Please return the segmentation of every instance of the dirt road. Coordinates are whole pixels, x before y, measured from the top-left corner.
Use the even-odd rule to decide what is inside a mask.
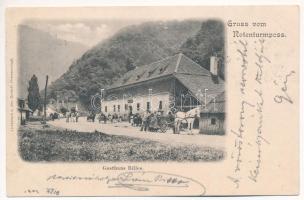
[[[225,143],[225,136],[210,135],[206,135],[198,134],[198,131],[195,132],[191,134],[190,132],[183,132],[180,134],[173,134],[173,130],[169,130],[165,133],[155,132],[141,132],[139,127],[132,127],[129,123],[125,122],[115,123],[110,123],[106,124],[95,122],[87,122],[85,118],[79,118],[79,123],[71,122],[68,123],[63,119],[47,122],[50,124],[57,127],[66,129],[75,130],[83,132],[88,132],[99,131],[107,134],[116,135],[122,135],[152,140],[161,142],[167,144],[192,144],[202,146],[206,146],[218,148],[223,150]]]

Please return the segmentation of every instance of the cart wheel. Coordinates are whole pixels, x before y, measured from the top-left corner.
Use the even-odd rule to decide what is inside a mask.
[[[163,134],[164,133],[167,131],[167,124],[163,123],[161,124],[160,125],[160,130]]]

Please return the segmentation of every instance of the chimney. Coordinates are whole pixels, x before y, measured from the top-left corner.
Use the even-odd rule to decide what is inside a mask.
[[[218,57],[214,56],[211,56],[210,59],[210,71],[212,75],[217,76],[218,76],[219,66],[218,68],[219,61]]]

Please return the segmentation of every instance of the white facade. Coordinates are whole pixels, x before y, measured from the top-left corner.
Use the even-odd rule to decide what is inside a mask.
[[[138,96],[115,99],[115,97],[112,97],[112,99],[102,101],[101,110],[103,113],[107,114],[111,114],[115,113],[120,114],[129,114],[132,109],[132,114],[137,113],[141,113],[147,110],[149,110],[152,112],[162,110],[160,111],[168,112],[169,108],[170,101],[170,97],[169,92],[161,92],[163,93],[150,94]]]

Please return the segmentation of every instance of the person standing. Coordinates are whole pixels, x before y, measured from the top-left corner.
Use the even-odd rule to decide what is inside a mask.
[[[68,124],[70,116],[70,112],[66,112],[66,121]]]
[[[76,116],[75,117],[76,119],[76,123],[78,123],[79,114],[77,110],[75,114]]]
[[[103,116],[104,124],[108,123],[107,122],[107,116],[104,114]]]
[[[148,123],[149,117],[149,111],[145,111],[143,115],[142,122],[141,131],[145,131],[146,132],[149,126],[149,121]]]
[[[130,120],[131,126],[134,126],[134,115],[132,114],[130,114]]]

